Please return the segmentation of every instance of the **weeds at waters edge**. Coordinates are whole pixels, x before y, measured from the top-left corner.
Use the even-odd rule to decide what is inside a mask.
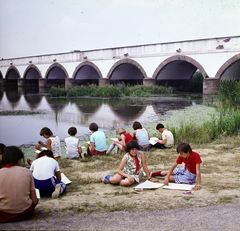
[[[216,109],[210,120],[205,121],[199,125],[199,121],[192,122],[188,124],[181,123],[179,127],[173,126],[168,128],[173,134],[175,139],[175,143],[183,142],[194,143],[208,143],[218,138],[230,136],[235,136],[239,135],[240,131],[240,81],[230,80],[225,81],[221,81],[218,96],[217,101],[214,105]]]
[[[49,97],[80,97],[84,96],[93,97],[107,97],[114,98],[126,96],[137,97],[149,97],[153,94],[169,93],[173,93],[174,92],[174,88],[170,87],[156,86],[147,86],[141,85],[129,86],[124,84],[114,85],[116,86],[110,85],[99,86],[92,84],[91,85],[68,88],[68,89],[57,87],[52,87],[46,96]]]

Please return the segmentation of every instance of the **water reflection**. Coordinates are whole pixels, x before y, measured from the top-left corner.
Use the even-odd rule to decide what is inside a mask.
[[[0,116],[0,142],[8,144],[20,145],[30,143],[35,143],[40,139],[39,132],[42,127],[46,126],[50,127],[53,133],[58,135],[62,141],[68,136],[67,131],[69,127],[76,126],[78,130],[77,136],[83,136],[90,133],[88,127],[91,122],[95,122],[99,125],[100,129],[106,130],[111,128],[115,128],[119,126],[131,126],[134,121],[138,120],[143,123],[158,121],[164,117],[167,111],[181,109],[194,103],[201,104],[202,96],[184,95],[161,96],[150,99],[143,100],[137,99],[103,99],[81,98],[74,99],[66,98],[47,98],[41,93],[36,92],[32,89],[5,88],[7,89],[1,89],[0,107],[0,111],[13,110],[36,110],[43,113],[39,115],[15,116]]]

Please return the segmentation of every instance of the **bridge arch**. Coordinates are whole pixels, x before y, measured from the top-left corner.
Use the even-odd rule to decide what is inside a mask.
[[[160,78],[161,76],[161,71],[165,78],[165,75],[167,80],[171,75],[170,79],[180,79],[175,76],[179,76],[179,74],[181,74],[183,78],[184,75],[191,78],[194,72],[198,69],[202,74],[204,78],[208,78],[208,76],[206,72],[202,66],[195,60],[192,58],[188,56],[181,55],[177,55],[168,58],[161,63],[156,69],[153,74],[152,78],[157,80],[159,76]]]
[[[220,68],[217,72],[215,76],[216,79],[240,79],[240,53],[236,55],[227,60]]]
[[[77,66],[73,74],[73,77],[72,77],[77,84],[83,84],[87,82],[89,84],[93,83],[98,85],[98,81],[103,78],[102,74],[99,68],[93,63],[89,61],[84,61]]]
[[[41,73],[37,66],[36,66],[32,64],[28,66],[25,71],[23,75],[23,78],[26,79],[41,79],[42,77]]]
[[[0,73],[0,79],[3,79],[3,76],[1,70]]]
[[[47,70],[45,75],[45,79],[53,79],[55,80],[60,79],[64,79],[69,78],[68,72],[66,70],[62,65],[58,63],[55,63],[51,65]]]
[[[207,78],[207,74],[203,67],[195,60],[192,58],[187,56],[181,55],[176,55],[171,57],[170,57],[165,60],[158,66],[153,74],[152,78],[155,79],[157,85],[159,85],[170,86],[175,88],[180,91],[198,91],[203,88],[202,87],[201,80],[201,76],[202,73],[203,78]],[[195,83],[191,83],[191,79],[193,75],[198,69],[201,73],[199,77],[200,79],[196,82],[199,82],[198,85]]]
[[[12,67],[9,67],[6,73],[6,79],[9,80],[15,80],[20,78],[21,77],[20,73],[16,67],[14,66],[10,66]]]
[[[126,81],[131,81],[142,83],[143,79],[143,78],[147,78],[147,75],[145,71],[141,65],[137,62],[131,59],[125,58],[127,59],[124,59],[120,60],[113,65],[109,71],[107,77],[110,81],[110,82],[117,81],[121,81],[125,82]]]

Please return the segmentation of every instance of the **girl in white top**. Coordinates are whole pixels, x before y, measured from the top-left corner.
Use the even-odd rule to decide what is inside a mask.
[[[76,138],[75,136],[77,132],[77,129],[75,127],[71,127],[68,129],[68,133],[70,136],[65,139],[66,155],[66,156],[68,159],[77,158],[82,158],[81,155],[82,151],[80,139]]]

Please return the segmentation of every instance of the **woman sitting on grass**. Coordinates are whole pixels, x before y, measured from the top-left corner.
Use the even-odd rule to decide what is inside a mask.
[[[139,183],[141,174],[141,168],[143,167],[144,172],[145,172],[148,179],[149,180],[153,182],[157,182],[157,180],[152,180],[146,163],[145,157],[143,152],[138,150],[140,149],[138,143],[134,140],[130,140],[127,145],[126,148],[127,153],[123,157],[119,167],[116,175],[108,175],[99,179],[104,183],[119,184],[122,186],[129,186],[135,183],[135,182]]]

